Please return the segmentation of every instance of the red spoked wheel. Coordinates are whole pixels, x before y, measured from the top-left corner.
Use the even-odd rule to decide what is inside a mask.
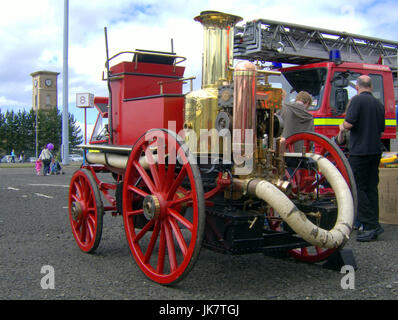
[[[192,268],[198,257],[203,239],[205,219],[203,186],[199,170],[195,160],[182,140],[174,133],[164,129],[152,129],[140,138],[133,148],[128,161],[123,188],[123,216],[126,235],[133,256],[140,269],[152,280],[158,283],[166,285],[174,284],[184,278]]]
[[[77,170],[72,177],[69,190],[69,215],[72,232],[76,242],[81,250],[88,253],[93,252],[98,246],[101,240],[103,221],[104,209],[99,190],[94,178],[90,171],[85,169]]]
[[[351,168],[347,159],[341,149],[331,140],[320,134],[312,132],[301,132],[291,136],[286,139],[286,152],[294,152],[294,143],[300,141],[303,143],[305,152],[313,152],[321,155],[333,163],[338,169],[346,181],[351,190],[354,202],[354,208],[356,208],[357,198],[357,193],[355,181]],[[309,171],[305,169],[298,169],[291,172],[287,172],[287,176],[292,184],[292,198],[310,194],[328,197],[332,200],[334,193],[332,188],[327,187],[327,182],[324,176],[319,172]],[[326,249],[314,246],[309,247],[299,248],[288,251],[289,254],[300,261],[311,262],[318,262],[326,259],[338,249]]]

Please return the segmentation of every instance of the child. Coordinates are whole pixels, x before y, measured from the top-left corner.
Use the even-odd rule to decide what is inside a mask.
[[[64,174],[64,173],[61,166],[60,165],[59,161],[53,159],[51,165],[51,174],[54,175],[54,174],[59,175],[60,173]]]
[[[37,159],[35,163],[36,174],[39,175],[40,175],[41,170],[42,166],[42,161],[39,159]]]

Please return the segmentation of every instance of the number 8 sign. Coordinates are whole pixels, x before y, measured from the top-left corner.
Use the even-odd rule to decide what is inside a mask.
[[[76,96],[76,107],[81,108],[90,108],[94,107],[94,95],[89,93],[77,93]]]

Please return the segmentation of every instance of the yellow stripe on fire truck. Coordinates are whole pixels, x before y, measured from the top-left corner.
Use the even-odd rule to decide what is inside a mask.
[[[314,118],[314,125],[317,126],[336,126],[342,123],[344,119],[342,118]],[[385,119],[385,125],[388,126],[396,126],[397,124],[397,120],[395,119]]]

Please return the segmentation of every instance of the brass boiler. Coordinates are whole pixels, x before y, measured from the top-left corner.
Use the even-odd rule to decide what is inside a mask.
[[[186,95],[184,117],[185,117],[184,126],[187,144],[192,152],[207,155],[219,154],[223,149],[222,139],[215,128],[216,119],[219,112],[218,101],[219,92],[218,87],[223,84],[232,82],[232,73],[230,67],[233,63],[234,25],[243,18],[236,16],[214,11],[204,11],[194,19],[203,25],[204,31],[204,46],[202,70],[202,86],[201,90],[193,91]]]

